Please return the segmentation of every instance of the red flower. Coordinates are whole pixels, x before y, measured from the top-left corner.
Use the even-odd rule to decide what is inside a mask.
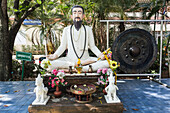
[[[57,75],[58,72],[55,68],[52,73],[55,75]]]

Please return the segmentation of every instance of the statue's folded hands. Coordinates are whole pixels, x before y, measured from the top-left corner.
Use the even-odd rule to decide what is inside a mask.
[[[51,60],[55,60],[58,59],[58,56],[53,54],[49,55],[47,55],[47,59]]]

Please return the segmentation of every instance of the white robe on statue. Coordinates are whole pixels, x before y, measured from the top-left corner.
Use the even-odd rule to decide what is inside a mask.
[[[59,47],[55,52],[54,55],[61,56],[62,53],[67,49],[68,49],[68,53],[67,53],[66,57],[62,57],[52,61],[50,61],[51,63],[50,70],[52,70],[58,68],[62,69],[63,68],[69,69],[69,66],[75,67],[73,66],[77,63],[78,59],[74,51],[71,40],[70,29],[71,26],[69,26],[64,28],[62,37],[60,46]],[[81,58],[81,63],[88,61],[97,61],[97,62],[90,64],[92,67],[93,71],[97,71],[97,69],[102,68],[106,68],[110,66],[106,60],[102,60],[98,61],[97,60],[101,52],[95,45],[94,39],[93,35],[92,30],[89,26],[85,26],[86,30],[86,44],[85,51],[82,57]],[[80,58],[81,54],[82,55],[84,47],[85,41],[85,31],[83,26],[77,31],[73,25],[72,28],[72,36],[74,45],[76,52]],[[88,47],[94,54],[98,57],[90,57],[88,52]],[[89,67],[87,64],[85,67],[84,65],[82,71],[88,71]]]

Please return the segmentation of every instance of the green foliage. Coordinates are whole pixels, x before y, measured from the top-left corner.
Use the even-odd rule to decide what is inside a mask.
[[[19,73],[21,65],[17,60],[12,60],[12,65],[13,63],[12,68],[12,74],[17,76]]]
[[[41,70],[39,65],[35,64],[34,61],[25,61],[24,68],[24,78],[27,78],[32,77],[30,78],[35,77],[36,77],[38,73],[40,73]],[[19,63],[18,60],[12,60],[12,74],[11,72],[12,76],[12,80],[15,80],[13,81],[17,80],[21,80],[22,70],[22,63]]]
[[[23,45],[22,48],[23,53],[24,52],[28,52],[34,54],[32,55],[37,55],[46,54],[44,53],[45,51],[45,47],[46,46],[42,45],[40,47],[37,45],[31,45],[33,46],[27,45],[28,46]]]
[[[164,1],[162,0],[151,0],[151,2],[147,3],[137,3],[134,9],[137,10],[138,10],[142,11],[142,15],[143,17],[141,18],[146,19],[150,19],[155,13],[159,13],[158,12],[163,6]],[[133,9],[132,11],[134,11]],[[148,11],[148,15],[147,13]]]

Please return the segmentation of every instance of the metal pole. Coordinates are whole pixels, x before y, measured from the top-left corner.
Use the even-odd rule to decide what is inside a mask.
[[[145,76],[159,76],[161,74],[117,74],[117,76],[142,76],[140,75]]]
[[[24,68],[25,60],[23,60],[22,65],[22,76],[21,80],[23,81],[24,73]]]
[[[107,48],[109,48],[109,21],[107,21]]]
[[[100,20],[100,22],[116,22],[114,23],[123,22],[160,22],[161,21],[166,22],[170,22],[170,20]]]
[[[159,83],[161,80],[161,76],[162,62],[162,46],[163,32],[163,21],[161,21],[161,33],[160,46],[160,61],[159,74],[160,74],[159,77]]]

